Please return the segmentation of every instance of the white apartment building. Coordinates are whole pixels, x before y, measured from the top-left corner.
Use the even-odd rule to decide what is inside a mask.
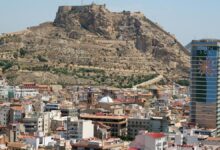
[[[78,140],[88,138],[94,137],[94,125],[93,125],[91,120],[79,120],[75,118],[69,118],[71,117],[67,118],[66,126],[67,128],[67,138],[69,139],[73,139]]]
[[[8,89],[9,91],[8,86],[4,86],[0,85],[0,98],[6,99],[7,97],[8,99]]]
[[[136,136],[135,140],[131,143],[130,147],[136,148],[142,150],[163,150],[168,148],[167,139],[166,135],[162,133],[151,132],[147,132],[143,131],[139,133],[140,134]]]
[[[8,99],[8,94],[11,87],[9,86],[8,85],[7,81],[5,80],[6,79],[0,76],[0,98],[6,99],[7,97]]]
[[[4,80],[6,79],[1,76],[0,77],[0,85],[3,86],[7,86],[8,85],[6,80]]]
[[[34,97],[38,95],[39,93],[39,91],[37,89],[33,88],[27,88],[16,86],[14,90],[15,96],[15,98],[20,99],[18,98],[29,97]]]
[[[40,146],[41,147],[49,146],[53,146],[57,143],[53,140],[52,136],[45,136],[45,135],[41,133],[37,133],[39,134],[35,136],[23,136],[22,138],[22,135],[20,140],[24,142],[26,144],[28,144],[32,146],[33,150],[38,150]]]

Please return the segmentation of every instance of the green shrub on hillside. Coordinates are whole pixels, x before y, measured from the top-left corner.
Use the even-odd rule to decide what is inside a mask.
[[[8,69],[12,67],[13,65],[13,63],[7,60],[0,60],[0,67],[2,68],[3,72]]]
[[[178,80],[176,83],[182,86],[189,86],[190,85],[189,80]]]

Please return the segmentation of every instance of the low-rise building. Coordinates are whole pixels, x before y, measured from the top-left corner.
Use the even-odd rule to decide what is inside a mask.
[[[63,127],[64,127],[64,123],[67,121],[67,117],[55,117],[51,119],[51,126],[50,126],[52,131],[56,131],[58,129],[56,128]]]
[[[154,132],[163,132],[167,133],[168,131],[169,121],[167,117],[151,117],[151,121],[150,122],[151,126],[151,130],[149,131]]]
[[[214,138],[216,137],[211,137],[207,138],[207,139],[202,141],[201,143],[202,143],[204,149],[213,149],[217,150],[220,149],[220,138],[216,138],[218,137]]]
[[[131,147],[142,150],[162,150],[168,148],[167,138],[165,134],[163,133],[149,132],[141,131],[135,138],[135,140],[131,143],[130,147]]]
[[[43,101],[38,101],[40,100],[36,101],[32,104],[34,109],[34,111],[39,112],[44,112],[45,104]]]
[[[197,136],[186,135],[180,134],[176,134],[175,137],[175,145],[198,145],[199,144],[199,140]]]
[[[8,150],[26,150],[31,147],[28,146],[28,145],[21,142],[9,142],[7,146],[8,146]]]
[[[69,117],[68,116],[66,125],[67,127],[67,138],[70,139],[80,140],[81,139],[94,137],[94,124],[93,126],[92,121],[88,120],[79,120],[75,118],[71,118]]]
[[[10,110],[9,114],[10,118],[10,123],[14,123],[19,122],[23,119],[24,115],[24,110],[23,106],[19,105],[15,104],[17,105],[14,105],[10,106]]]
[[[58,110],[60,110],[60,104],[56,103],[49,103],[47,104],[46,104],[44,108],[45,108],[45,111]]]
[[[71,141],[70,140],[66,140],[63,138],[59,138],[57,141],[56,146],[55,144],[56,150],[72,150]]]
[[[117,137],[122,136],[126,136],[127,134],[127,117],[125,116],[110,115],[100,114],[81,114],[80,117],[82,119],[91,120],[95,122],[100,122],[110,127],[111,127],[111,136],[115,136]]]
[[[73,144],[72,143],[72,148],[75,150],[123,150],[127,149],[127,144],[126,146],[125,142],[118,138],[112,138],[104,140],[96,139],[97,138],[92,138],[90,139],[84,139],[77,142]]]
[[[95,130],[94,134],[96,138],[103,139],[107,139],[111,137],[111,134],[110,129],[112,128],[100,122],[97,122],[93,125],[95,125],[95,128],[94,132]]]
[[[1,86],[0,84],[0,98],[3,99],[7,99],[8,98],[9,88],[8,86]]]
[[[71,108],[61,108],[61,114],[63,117],[66,116],[78,116],[78,109],[70,107]]]
[[[43,132],[44,134],[49,132],[49,127],[50,129],[49,124],[50,126],[49,119],[49,113],[45,112],[43,113],[38,113],[28,114],[23,120],[24,125],[25,127],[25,131],[29,133],[33,133],[38,131],[39,132]]]
[[[20,141],[21,141],[26,144],[31,145],[34,150],[38,150],[41,146],[41,148],[48,146],[54,146],[56,142],[53,140],[52,136],[46,136],[42,133],[37,133],[39,134],[35,136],[31,135],[21,135],[18,137]]]
[[[5,128],[8,124],[9,120],[9,115],[10,107],[8,106],[1,106],[0,109],[0,124],[1,126],[5,126]]]
[[[7,131],[7,135],[9,139],[9,142],[14,142],[18,141],[18,136],[25,132],[25,129],[23,124],[21,123],[11,123],[8,127]]]
[[[134,138],[137,134],[138,136],[139,131],[146,130],[150,132],[168,132],[168,122],[166,118],[160,117],[152,117],[148,118],[142,117],[131,117],[129,118],[128,119],[128,135],[130,138]]]
[[[12,87],[8,86],[8,84],[6,80],[5,81],[5,77],[4,79],[0,74],[0,98],[3,99],[7,99],[9,96],[9,92],[11,88]]]
[[[15,90],[14,92],[15,94],[15,98],[18,99],[28,97],[34,97],[38,95],[39,94],[38,89],[37,90],[34,83],[26,83],[20,86],[16,86],[14,90]]]

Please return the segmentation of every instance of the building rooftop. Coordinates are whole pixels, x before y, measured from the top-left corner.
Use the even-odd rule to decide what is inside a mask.
[[[34,138],[32,139],[37,138],[33,135],[19,135],[18,138],[21,139],[30,138]]]
[[[109,129],[112,127],[106,125],[101,122],[96,122],[95,124],[99,126],[100,128]]]
[[[161,138],[166,136],[165,135],[164,133],[160,133],[150,132],[151,133],[146,133],[146,135],[151,137],[155,139]]]
[[[205,140],[210,141],[219,141],[220,143],[220,137],[209,137]]]
[[[108,149],[122,147],[124,146],[123,140],[122,142],[119,138],[111,138],[103,141],[100,139],[95,138],[92,138],[88,139],[83,139],[76,143],[72,144],[73,147],[79,147],[94,148]]]
[[[128,117],[124,116],[112,115],[107,115],[100,113],[96,113],[98,114],[80,114],[80,117],[83,118],[90,118],[97,119],[95,118],[108,119],[120,119],[118,120],[122,119],[126,119]]]
[[[191,45],[194,46],[199,45],[212,46],[216,46],[216,45],[220,46],[220,40],[218,39],[202,39],[200,40],[193,40]]]
[[[102,103],[113,103],[114,102],[112,98],[108,96],[102,98],[101,99],[99,102]]]
[[[23,107],[21,106],[12,106],[11,108],[12,110],[23,111]]]
[[[23,143],[19,142],[9,142],[8,145],[8,147],[12,147],[18,149],[26,149],[27,147],[27,145]]]
[[[127,150],[140,150],[137,148],[132,147]]]
[[[192,42],[220,42],[220,39],[201,39],[199,40],[192,40]]]
[[[57,128],[56,131],[66,131],[66,129],[62,126],[61,126]]]

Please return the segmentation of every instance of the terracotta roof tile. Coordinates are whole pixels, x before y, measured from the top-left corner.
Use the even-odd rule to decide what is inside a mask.
[[[161,138],[166,136],[165,135],[164,133],[160,133],[150,132],[151,133],[146,133],[146,135],[147,135],[155,139]]]
[[[11,109],[14,110],[22,111],[23,109],[23,107],[21,106],[12,106]]]

